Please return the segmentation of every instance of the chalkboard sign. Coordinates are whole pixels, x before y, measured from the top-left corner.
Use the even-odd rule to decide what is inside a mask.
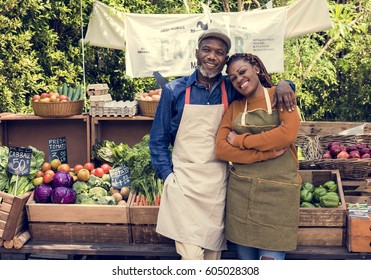
[[[62,162],[60,163],[68,163],[67,154],[67,144],[66,137],[58,137],[60,138],[56,138],[50,139],[48,140],[49,156],[49,162],[50,162],[54,159],[58,159]]]
[[[28,176],[30,173],[31,158],[32,154],[32,150],[28,148],[13,147],[9,147],[8,166],[8,172],[15,175],[24,176]]]
[[[109,171],[111,179],[111,184],[113,188],[120,189],[125,186],[129,186],[131,185],[130,176],[130,172],[129,168],[125,165],[124,165],[111,169]]]

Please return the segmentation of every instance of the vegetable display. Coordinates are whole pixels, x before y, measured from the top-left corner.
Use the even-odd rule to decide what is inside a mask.
[[[300,207],[306,208],[323,207],[330,207],[335,208],[340,205],[340,198],[337,192],[338,187],[335,181],[329,180],[322,184],[323,185],[315,186],[309,182],[303,182],[300,187]]]
[[[5,146],[0,146],[0,190],[9,194],[19,196],[33,190],[35,187],[33,180],[36,174],[41,168],[44,161],[45,154],[34,147],[28,146],[32,151],[30,166],[30,172],[28,176],[22,176],[14,175],[8,172],[7,163],[8,165],[9,148]]]

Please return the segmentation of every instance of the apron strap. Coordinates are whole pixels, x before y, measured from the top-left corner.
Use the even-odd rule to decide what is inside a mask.
[[[223,79],[221,83],[222,97],[222,103],[224,106],[224,112],[226,112],[228,108],[228,98],[226,89],[225,82]],[[190,104],[190,97],[191,87],[189,86],[187,87],[186,87],[185,104]]]
[[[272,107],[268,92],[268,91],[264,86],[264,93],[267,109],[269,115],[273,114],[272,113]],[[247,98],[246,100],[244,110],[244,111],[241,116],[241,125],[244,126],[246,125],[246,119],[245,117],[247,113]]]

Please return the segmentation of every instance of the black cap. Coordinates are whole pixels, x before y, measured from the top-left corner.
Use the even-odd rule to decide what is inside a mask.
[[[210,28],[212,29],[209,29],[199,36],[198,41],[198,45],[200,45],[201,41],[207,38],[214,37],[214,38],[218,38],[226,43],[228,52],[230,52],[229,51],[231,47],[231,41],[229,37],[223,32],[219,29],[215,28]]]

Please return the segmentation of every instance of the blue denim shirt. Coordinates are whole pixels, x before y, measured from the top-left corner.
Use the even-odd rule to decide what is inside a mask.
[[[168,83],[162,87],[162,92],[159,104],[156,111],[156,115],[151,130],[150,135],[149,146],[151,155],[152,163],[158,177],[164,180],[173,171],[173,167],[169,147],[174,144],[175,139],[181,119],[184,107],[185,99],[185,93],[186,87],[191,86],[190,103],[192,104],[207,105],[222,104],[221,82],[224,78],[229,102],[230,103],[239,95],[230,82],[228,77],[220,75],[210,92],[206,88],[205,86],[197,83],[196,78],[196,70],[191,75],[179,78]]]

